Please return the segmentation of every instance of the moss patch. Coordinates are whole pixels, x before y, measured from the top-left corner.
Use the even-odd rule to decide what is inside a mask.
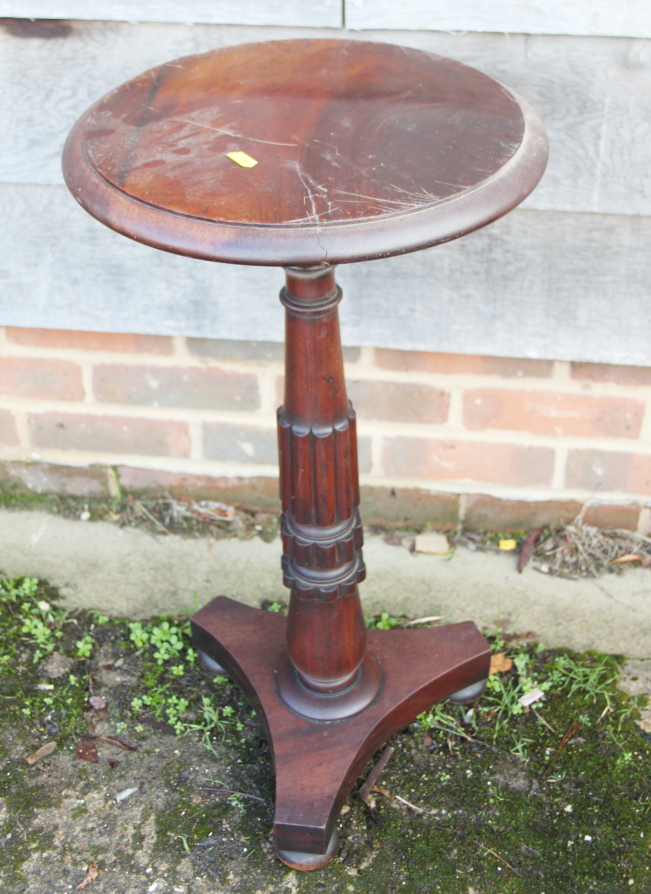
[[[613,656],[541,650],[534,642],[493,638],[495,651],[505,656],[484,697],[473,710],[436,706],[391,740],[396,750],[367,804],[352,793],[340,821],[341,845],[337,856],[323,871],[297,875],[276,861],[271,842],[274,782],[271,754],[259,724],[237,688],[224,678],[208,678],[198,669],[184,618],[131,623],[92,613],[65,613],[54,590],[35,580],[0,581],[0,626],[4,655],[0,670],[0,890],[45,894],[79,886],[92,862],[100,873],[87,889],[92,892],[215,894],[219,892],[428,892],[451,894],[611,894],[622,891],[651,891],[651,746],[636,723],[637,705],[616,687],[620,664]],[[24,758],[50,741],[57,750],[29,767]],[[78,758],[76,748],[85,740],[97,749],[97,763]],[[527,708],[519,701],[537,688],[545,694]],[[369,624],[391,626],[392,618],[380,615]]]

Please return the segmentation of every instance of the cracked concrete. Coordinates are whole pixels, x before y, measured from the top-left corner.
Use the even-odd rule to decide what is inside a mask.
[[[11,576],[25,575],[40,576],[59,588],[71,608],[98,608],[109,614],[139,618],[159,614],[188,612],[220,593],[258,607],[263,599],[287,601],[280,573],[280,539],[269,544],[257,538],[247,541],[233,539],[220,541],[153,535],[137,529],[119,528],[108,522],[81,522],[39,512],[0,510],[0,571]],[[493,630],[499,617],[509,622],[511,631],[533,631],[548,647],[565,646],[579,650],[596,649],[638,659],[651,658],[651,570],[627,569],[624,574],[576,581],[548,577],[528,567],[521,576],[515,569],[515,555],[473,552],[458,548],[450,562],[439,556],[412,554],[404,547],[387,545],[381,537],[367,537],[364,551],[369,577],[360,587],[365,613],[372,614],[382,610],[411,616],[442,615],[448,623],[472,618],[480,626]]]

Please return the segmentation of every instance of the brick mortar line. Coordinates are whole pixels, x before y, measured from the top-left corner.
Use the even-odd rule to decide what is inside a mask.
[[[647,507],[643,507],[640,512],[637,529],[637,533],[648,537],[651,530],[651,510]]]
[[[82,385],[84,392],[84,397],[81,403],[86,405],[95,403],[95,399],[93,385],[93,367],[92,363],[80,363],[81,371]]]
[[[401,478],[390,476],[379,478],[367,474],[359,476],[362,485],[401,489],[417,489],[434,493],[458,494],[466,496],[478,494],[496,497],[502,499],[542,502],[561,500],[567,501],[603,503],[615,502],[651,504],[651,494],[628,493],[623,491],[594,492],[577,489],[564,488],[558,489],[498,484],[490,482],[450,479],[429,479]]]
[[[73,415],[101,416],[139,418],[175,422],[187,422],[200,421],[255,425],[259,427],[275,427],[276,423],[275,413],[264,413],[259,410],[222,410],[198,408],[173,407],[157,407],[128,404],[106,404],[95,401],[90,402],[78,401],[45,401],[38,399],[0,397],[0,409],[33,414],[59,413]]]
[[[571,361],[564,361],[554,360],[552,370],[552,379],[558,382],[564,382],[573,381],[571,378]]]
[[[530,391],[554,394],[571,394],[591,397],[610,396],[635,398],[643,402],[651,397],[651,385],[633,384],[621,384],[614,382],[595,382],[588,380],[570,379],[558,380],[552,377],[546,378],[523,377],[519,378],[505,378],[495,375],[464,373],[429,373],[417,371],[407,372],[369,367],[358,362],[357,364],[345,364],[346,382],[382,382],[398,384],[428,385],[434,388],[446,390],[457,388],[461,390],[484,390]]]
[[[445,390],[455,387],[465,390],[500,390],[517,392],[528,391],[556,394],[571,394],[590,397],[611,396],[638,398],[643,401],[651,397],[651,385],[633,384],[621,384],[610,381],[603,382],[577,379],[557,380],[553,378],[504,378],[482,374],[460,373],[408,373],[397,371],[365,371],[363,376],[346,376],[351,381],[382,381],[402,384],[427,385]]]
[[[445,425],[452,429],[465,430],[463,426],[463,390],[457,387],[452,387],[449,392],[450,398],[448,413],[448,417],[446,421]]]
[[[644,440],[651,441],[651,400],[646,404],[641,426],[639,439]]]
[[[171,356],[185,360],[191,356],[187,342],[186,336],[173,336],[171,337],[173,352]]]
[[[27,414],[19,411],[14,413],[14,417],[18,434],[20,447],[31,451],[31,439],[27,419]]]
[[[190,439],[190,459],[195,462],[199,462],[204,460],[203,443],[203,427],[201,421],[193,421],[188,423]]]
[[[370,451],[370,475],[382,478],[384,473],[383,464],[383,439],[374,435],[370,435],[371,448]],[[362,433],[358,431],[358,435],[361,437]]]
[[[465,495],[480,494],[503,499],[531,502],[568,501],[600,503],[636,503],[651,506],[651,495],[618,491],[596,492],[565,488],[549,489],[510,485],[502,485],[489,482],[449,479],[438,480],[391,477],[378,477],[372,474],[362,474],[360,478],[361,484],[374,487],[408,489],[416,488],[427,492]],[[61,465],[86,467],[90,465],[117,466],[123,465],[155,471],[233,478],[278,477],[277,466],[200,461],[184,458],[157,457],[129,454],[114,454],[76,451],[73,455],[65,451],[43,450],[37,453],[40,461]],[[0,449],[0,459],[20,461],[32,460],[36,457],[32,452],[13,448]]]
[[[560,489],[564,486],[568,453],[568,448],[560,447],[555,451],[554,462],[554,467],[551,486],[552,489]]]
[[[194,459],[185,457],[155,456],[123,453],[123,454],[98,451],[64,451],[52,449],[29,450],[13,448],[1,448],[0,459],[26,461],[36,461],[65,466],[88,466],[92,465],[113,466],[124,466],[200,476],[249,478],[260,477],[278,477],[278,466],[263,464],[243,464]]]
[[[367,345],[365,346],[359,346],[360,354],[358,359],[354,365],[356,370],[367,371],[372,371],[376,369],[376,363],[375,348]]]
[[[448,422],[439,424],[397,422],[382,420],[363,420],[358,417],[358,430],[360,435],[385,438],[403,437],[442,440],[458,440],[475,443],[509,444],[513,446],[603,450],[607,452],[651,453],[651,442],[637,438],[611,438],[604,436],[583,436],[573,435],[561,436],[536,434],[524,431],[501,429],[471,430],[457,427]],[[0,409],[37,415],[52,413],[75,415],[137,418],[171,422],[196,423],[222,423],[234,425],[246,425],[269,430],[276,428],[275,414],[261,410],[247,411],[176,407],[159,407],[76,401],[44,401],[35,399],[0,397]]]
[[[563,448],[568,449],[596,449],[608,452],[651,453],[651,442],[633,438],[619,438],[568,436],[548,436],[516,431],[491,429],[476,431],[455,428],[445,425],[440,426],[392,423],[381,423],[372,426],[368,423],[358,422],[358,434],[371,434],[387,438],[401,437],[434,440],[457,440],[469,443],[502,444],[525,447],[545,447],[555,450]]]
[[[264,361],[240,360],[236,358],[221,358],[203,357],[191,353],[185,344],[185,337],[178,336],[168,337],[172,340],[173,352],[169,354],[123,352],[115,351],[85,350],[77,348],[60,348],[23,345],[7,341],[3,345],[3,355],[28,359],[66,360],[80,365],[89,362],[93,365],[159,366],[164,368],[187,367],[202,369],[209,368],[227,368],[237,371],[259,371],[261,367],[271,366],[282,372],[283,368],[282,361]],[[179,347],[175,342],[179,338]],[[181,340],[185,347],[180,347]]]
[[[260,401],[259,413],[272,416],[275,424],[277,407],[276,386],[278,376],[275,371],[261,370],[257,373],[258,390]]]
[[[614,382],[596,382],[565,377],[557,378],[553,372],[549,378],[523,377],[503,378],[498,375],[463,373],[433,373],[417,370],[408,372],[377,367],[364,358],[363,352],[374,348],[361,347],[362,355],[357,362],[345,364],[347,380],[378,381],[400,384],[428,385],[445,390],[454,387],[471,390],[484,388],[494,390],[533,391],[556,394],[576,394],[596,397],[605,396],[626,396],[643,400],[651,397],[651,384],[622,384]],[[57,348],[22,345],[7,341],[3,334],[1,344],[4,356],[31,359],[64,360],[83,366],[89,364],[93,367],[104,365],[149,366],[167,368],[221,369],[242,373],[261,374],[261,368],[283,375],[284,369],[282,361],[259,361],[202,357],[191,354],[185,345],[186,339],[181,336],[168,337],[172,339],[174,352],[170,355],[92,351],[72,348]],[[174,344],[177,340],[185,346],[180,353]],[[552,361],[556,364],[569,365],[569,361]]]

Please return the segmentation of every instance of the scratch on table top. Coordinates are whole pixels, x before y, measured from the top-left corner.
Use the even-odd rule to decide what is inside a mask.
[[[206,129],[235,138],[270,145],[289,147],[296,147],[297,143],[285,143],[265,140],[241,134],[228,129],[228,125],[226,128],[217,128],[187,119],[175,117],[169,120],[181,122],[201,128]]]

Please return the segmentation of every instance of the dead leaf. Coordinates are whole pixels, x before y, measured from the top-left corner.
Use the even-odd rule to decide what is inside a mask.
[[[98,866],[95,862],[89,865],[86,877],[83,880],[75,889],[82,889],[86,888],[89,884],[96,880],[98,876]]]
[[[107,735],[105,736],[99,736],[98,738],[103,741],[116,745],[126,750],[131,751],[136,751],[138,750],[137,746],[132,745],[122,738],[116,735]]]
[[[507,657],[505,653],[501,652],[491,656],[489,674],[505,673],[511,669],[513,665],[513,661],[511,658]]]
[[[92,708],[98,711],[106,707],[106,700],[100,696],[94,695],[89,697],[88,701]]]
[[[611,561],[610,564],[614,565],[632,562],[644,562],[643,557],[635,554],[627,554]]]
[[[57,747],[55,742],[49,742],[44,745],[34,752],[26,757],[25,760],[28,765],[32,765],[53,753]]]
[[[99,758],[95,742],[88,739],[83,739],[78,743],[76,752],[78,758],[94,763],[98,762]]]
[[[168,724],[146,715],[140,715],[138,718],[139,721],[161,732],[172,735],[176,735],[176,730]]]
[[[138,747],[130,744],[120,736],[114,735],[94,735],[85,737],[88,739],[103,741],[113,744],[130,751],[137,751]]]
[[[189,507],[192,514],[196,517],[202,520],[233,520],[235,516],[235,510],[233,506],[216,501],[211,501],[205,500],[198,503],[192,502]]]
[[[120,765],[120,761],[113,759],[108,759],[108,763],[110,768],[113,769]]]
[[[517,568],[518,572],[521,573],[528,563],[531,557],[533,550],[540,535],[541,531],[539,528],[530,532],[528,536],[522,540],[521,545],[520,553],[518,557]]]

